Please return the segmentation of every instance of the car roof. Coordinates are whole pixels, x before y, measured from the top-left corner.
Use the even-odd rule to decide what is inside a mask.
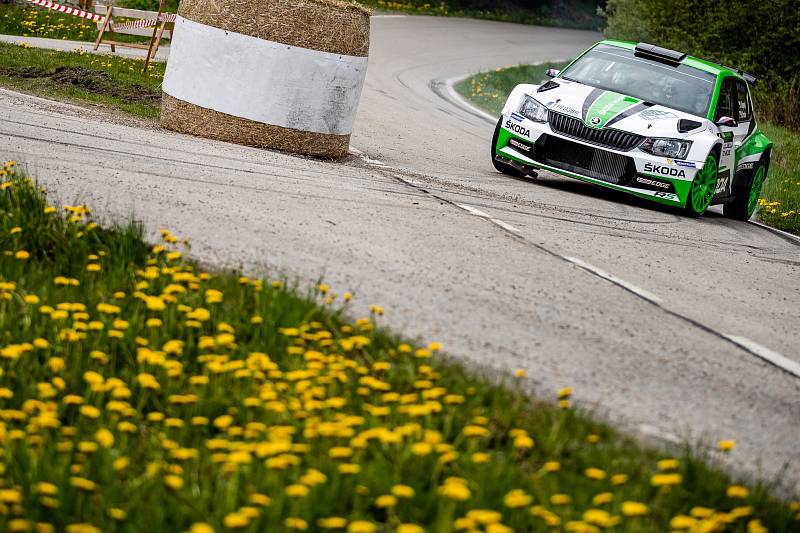
[[[687,55],[680,63],[716,75],[733,76],[746,81],[737,71],[731,68],[702,59]],[[638,43],[629,41],[610,39],[606,39],[596,44],[603,44],[631,50],[634,50]]]

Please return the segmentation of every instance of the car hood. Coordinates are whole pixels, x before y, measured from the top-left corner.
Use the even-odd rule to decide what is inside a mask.
[[[581,119],[586,126],[599,129],[608,128],[621,130],[652,137],[683,137],[702,131],[711,123],[704,118],[670,108],[666,106],[648,103],[634,97],[558,78],[543,85],[530,95],[553,111]],[[678,124],[681,119],[692,121],[698,126],[684,132],[679,131]]]

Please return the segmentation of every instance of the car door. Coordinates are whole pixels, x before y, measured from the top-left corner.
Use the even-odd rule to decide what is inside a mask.
[[[724,139],[719,162],[719,174],[715,191],[715,198],[730,196],[731,192],[733,168],[735,164],[735,145],[737,138],[740,144],[750,124],[742,125],[737,122],[737,126],[719,126],[720,136]],[[737,79],[733,77],[726,77],[722,83],[714,117],[715,123],[725,116],[738,121],[739,114],[737,89]]]

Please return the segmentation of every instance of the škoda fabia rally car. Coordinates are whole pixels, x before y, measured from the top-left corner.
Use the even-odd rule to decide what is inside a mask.
[[[769,165],[772,143],[759,130],[752,108],[749,86],[756,78],[746,73],[649,44],[605,40],[591,47],[559,72],[551,68],[547,73],[552,79],[541,85],[518,85],[509,96],[496,127],[491,156],[497,171],[521,177],[542,169],[684,209],[690,216],[700,216],[712,204],[722,204],[725,216],[746,221],[753,214]]]

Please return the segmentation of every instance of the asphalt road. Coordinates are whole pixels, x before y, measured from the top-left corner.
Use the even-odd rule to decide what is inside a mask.
[[[103,217],[138,217],[154,233],[163,225],[193,241],[192,255],[208,263],[297,276],[308,284],[323,277],[339,291],[355,291],[360,312],[374,302],[387,307],[387,324],[409,335],[442,342],[449,353],[479,367],[505,372],[524,367],[532,389],[547,396],[566,384],[574,387],[577,403],[634,431],[670,438],[736,439],[739,444],[730,459],[735,468],[769,478],[781,471],[787,483],[800,478],[800,378],[758,357],[781,353],[789,370],[800,361],[800,245],[752,224],[732,222],[713,212],[699,220],[575,181],[543,173],[538,180],[515,180],[494,172],[488,156],[493,124],[440,96],[445,80],[489,68],[567,58],[600,38],[596,33],[444,18],[375,17],[369,71],[352,144],[369,156],[342,166],[132,126],[112,116],[0,91],[0,158],[17,158],[63,202],[86,201]]]

